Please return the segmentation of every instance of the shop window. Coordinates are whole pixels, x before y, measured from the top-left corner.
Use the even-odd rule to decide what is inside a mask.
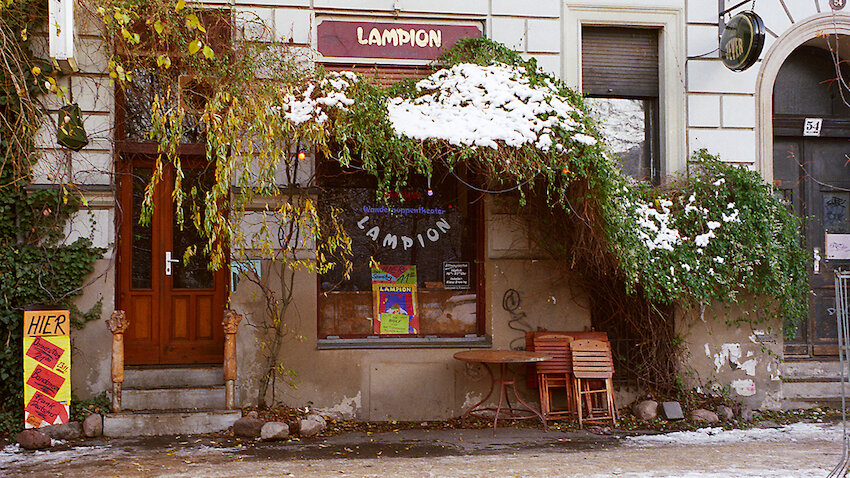
[[[624,172],[633,178],[655,184],[660,183],[661,173],[659,138],[659,80],[658,29],[587,26],[582,26],[582,89],[602,128],[607,137],[609,145],[620,158]]]
[[[463,186],[451,172],[434,172],[430,180],[422,176],[412,177],[406,186],[386,197],[378,197],[375,179],[361,171],[343,171],[334,161],[323,161],[319,168],[320,197],[319,204],[320,214],[326,219],[334,210],[352,241],[352,271],[346,279],[341,265],[318,277],[318,336],[321,341],[330,342],[348,339],[366,339],[376,343],[388,339],[410,343],[415,346],[443,338],[475,338],[484,336],[483,308],[481,211],[483,201],[480,195]]]

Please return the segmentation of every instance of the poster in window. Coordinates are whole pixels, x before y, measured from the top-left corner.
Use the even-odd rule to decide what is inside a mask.
[[[375,283],[373,287],[376,300],[376,315],[377,319],[374,324],[374,333],[385,334],[415,334],[419,332],[418,316],[416,312],[416,286],[412,284],[387,284]]]
[[[373,323],[373,332],[379,334],[419,334],[419,325],[416,300],[417,287],[416,266],[408,265],[380,265],[372,268],[372,279],[375,313],[375,319]]]
[[[415,265],[386,265],[382,264],[371,268],[371,277],[373,283],[413,284],[417,285],[417,273]]]

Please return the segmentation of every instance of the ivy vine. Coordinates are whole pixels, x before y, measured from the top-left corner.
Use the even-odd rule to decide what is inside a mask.
[[[46,3],[36,0],[16,0],[0,3],[0,59],[5,67],[0,70],[0,214],[0,344],[0,433],[14,431],[23,425],[22,315],[25,308],[66,306],[72,309],[72,324],[79,328],[88,321],[100,317],[100,303],[85,313],[79,310],[70,302],[81,293],[85,277],[92,272],[94,261],[102,256],[104,249],[92,247],[91,239],[81,238],[71,243],[65,243],[65,224],[72,214],[81,209],[81,199],[65,189],[31,189],[31,167],[40,159],[35,147],[34,137],[45,112],[41,100],[46,94],[64,95],[57,82],[58,74],[49,61],[34,56],[31,33],[46,20]]]

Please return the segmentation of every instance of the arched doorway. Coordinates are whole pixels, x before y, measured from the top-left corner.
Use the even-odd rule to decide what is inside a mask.
[[[834,306],[833,269],[850,266],[850,260],[827,250],[829,244],[850,238],[850,92],[845,90],[843,97],[838,86],[835,64],[823,38],[818,38],[801,45],[788,55],[778,72],[774,83],[772,108],[773,144],[772,177],[778,191],[795,211],[806,218],[805,233],[806,246],[811,255],[810,284],[814,293],[809,316],[794,338],[785,342],[785,355],[799,357],[821,357],[837,355],[837,334]],[[850,81],[850,69],[845,66],[843,76]]]

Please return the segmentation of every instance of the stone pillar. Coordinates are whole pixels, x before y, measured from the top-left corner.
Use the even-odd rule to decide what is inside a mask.
[[[113,335],[112,346],[111,376],[113,384],[112,399],[112,411],[117,413],[121,411],[121,388],[124,381],[124,334],[129,326],[129,320],[126,319],[126,313],[122,310],[115,310],[106,322],[107,327]]]
[[[226,396],[225,400],[226,409],[231,410],[235,408],[235,381],[237,376],[236,334],[238,329],[238,325],[243,316],[234,311],[235,310],[225,310],[223,322],[225,336],[224,349],[223,376],[224,374]]]

